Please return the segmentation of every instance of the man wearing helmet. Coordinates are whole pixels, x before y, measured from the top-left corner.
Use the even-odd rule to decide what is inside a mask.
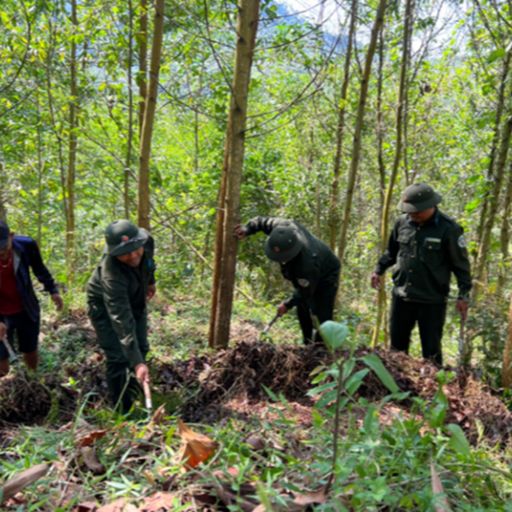
[[[411,332],[417,321],[419,327],[423,357],[431,359],[439,365],[442,364],[441,338],[446,314],[446,303],[450,288],[451,273],[455,274],[458,287],[457,309],[463,319],[467,316],[469,294],[471,287],[470,265],[462,228],[453,220],[440,211],[437,206],[441,201],[442,197],[427,184],[417,183],[406,188],[402,195],[399,207],[404,213],[397,221],[390,236],[386,252],[381,256],[371,277],[371,286],[377,289],[381,286],[382,276],[387,268],[393,266],[393,279],[394,283],[390,322],[391,344],[394,349],[408,352]]]
[[[313,335],[314,324],[313,317],[317,319],[320,324],[332,319],[335,299],[339,280],[340,264],[338,259],[328,246],[314,236],[298,222],[274,217],[255,217],[243,226],[239,225],[235,229],[236,236],[241,240],[262,230],[268,236],[265,247],[265,252],[268,258],[279,263],[283,277],[292,282],[296,292],[290,298],[279,305],[277,311],[280,316],[285,314],[288,310],[297,307],[297,314],[305,344],[321,340],[320,334]]]
[[[130,375],[130,370],[135,371],[135,376],[141,385],[149,380],[149,372],[145,360],[149,347],[147,339],[147,317],[146,302],[152,298],[155,293],[155,266],[153,258],[154,242],[146,230],[139,228],[127,220],[121,220],[111,223],[105,230],[106,247],[105,253],[90,279],[87,286],[88,314],[106,357],[107,371],[107,382],[111,400],[123,412],[129,411],[135,397],[140,391],[138,384]]]

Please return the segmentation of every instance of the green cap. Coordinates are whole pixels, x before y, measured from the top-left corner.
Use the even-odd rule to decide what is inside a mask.
[[[111,223],[105,230],[105,238],[107,246],[107,253],[112,256],[118,256],[130,253],[143,246],[148,239],[149,235],[145,229],[138,227],[128,220],[119,220]]]
[[[285,263],[293,259],[298,255],[305,243],[303,236],[297,228],[290,223],[289,225],[281,225],[274,228],[267,239],[265,247],[265,252],[268,258],[279,263]]]
[[[416,183],[407,187],[402,194],[399,206],[402,212],[409,213],[420,212],[435,206],[440,203],[442,199],[441,195],[434,191],[432,187],[423,183]]]

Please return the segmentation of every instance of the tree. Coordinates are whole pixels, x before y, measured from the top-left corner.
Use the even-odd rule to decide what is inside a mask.
[[[154,119],[155,114],[158,88],[158,83],[162,45],[164,21],[164,12],[165,0],[157,0],[155,6],[155,12],[154,27],[151,56],[150,73],[150,78],[148,86],[140,144],[140,161],[138,187],[138,225],[147,229],[150,227],[150,208],[149,185],[149,168]]]
[[[219,348],[228,346],[230,325],[233,296],[236,260],[237,242],[234,236],[234,227],[239,221],[240,193],[245,144],[245,135],[250,77],[259,17],[259,0],[239,0],[238,6],[237,39],[234,71],[224,153],[224,164],[218,204],[215,258],[212,292],[209,340],[210,346]]]

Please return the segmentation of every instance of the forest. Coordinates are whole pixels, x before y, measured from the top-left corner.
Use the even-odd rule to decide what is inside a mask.
[[[512,223],[512,0],[2,0],[0,10],[0,215],[13,233],[34,239],[63,299],[63,309],[31,273],[41,311],[38,371],[27,370],[17,344],[8,375],[0,377],[0,509],[8,511],[142,512],[175,511],[512,511]],[[458,315],[457,281],[452,275],[442,341],[443,365],[422,358],[419,330],[412,331],[410,355],[390,349],[391,271],[384,273],[379,291],[371,287],[371,277],[402,212],[403,189],[424,182],[441,195],[440,210],[463,228],[472,280],[467,318]],[[105,353],[89,317],[87,284],[105,253],[106,227],[124,218],[150,233],[155,245],[156,294],[148,303],[148,386],[127,415],[113,408],[108,398]],[[341,263],[332,321],[314,325],[324,342],[304,344],[295,313],[275,314],[294,289],[268,254],[263,232],[241,241],[236,230],[255,217],[293,219],[328,247]],[[0,324],[4,301],[0,275]]]

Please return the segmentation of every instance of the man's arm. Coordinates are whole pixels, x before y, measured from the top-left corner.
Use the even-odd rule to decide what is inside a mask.
[[[398,237],[398,229],[399,223],[396,222],[392,232],[389,237],[387,248],[383,255],[379,259],[375,268],[371,276],[371,286],[376,289],[380,288],[381,277],[388,268],[396,263],[397,256],[399,248]]]
[[[27,247],[29,263],[38,281],[44,286],[44,290],[50,293],[53,302],[58,310],[62,310],[63,306],[63,301],[59,293],[58,288],[51,274],[43,262],[39,248],[36,241],[30,238]]]
[[[283,223],[287,223],[292,222],[285,219],[277,217],[269,217],[259,216],[251,219],[244,225],[239,225],[235,227],[235,234],[240,240],[246,237],[254,234],[262,230],[268,236],[276,226]]]
[[[448,252],[450,260],[450,268],[456,277],[458,288],[458,295],[456,307],[463,319],[466,319],[469,302],[469,296],[472,284],[470,269],[470,263],[465,239],[463,233],[463,229],[458,225],[448,233]]]

